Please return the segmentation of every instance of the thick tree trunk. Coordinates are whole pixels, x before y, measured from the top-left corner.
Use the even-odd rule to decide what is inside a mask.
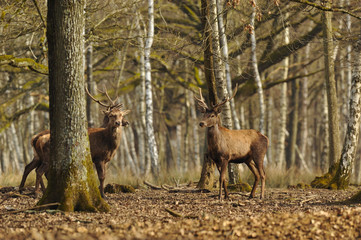
[[[333,177],[336,173],[339,163],[340,157],[340,136],[339,129],[338,106],[336,86],[334,67],[333,51],[334,49],[333,45],[332,30],[332,12],[325,11],[322,12],[323,32],[323,37],[324,55],[326,86],[328,108],[329,136],[329,168],[328,173],[320,177],[316,177],[316,179],[312,181],[311,185],[314,187],[324,188],[325,187],[329,187],[331,181]],[[332,0],[323,0],[325,6],[331,8],[332,6]]]
[[[358,40],[354,47],[353,54],[354,54],[353,58],[354,60],[352,68],[352,75],[351,94],[349,104],[349,114],[346,135],[344,142],[339,165],[336,174],[331,182],[330,188],[344,189],[348,187],[350,181],[351,173],[354,164],[359,134],[360,125],[361,109],[361,32],[360,30]]]
[[[154,36],[154,4],[153,0],[148,0],[148,16],[149,16],[147,37],[144,50],[145,52],[144,56],[145,58],[145,92],[146,114],[146,128],[148,144],[151,160],[151,169],[153,177],[157,178],[159,175],[158,150],[154,133],[153,118],[153,105],[152,88],[151,67],[150,58],[150,54]]]
[[[86,123],[86,107],[84,85],[84,37],[85,17],[84,13],[85,1],[64,1],[48,0],[48,23],[47,36],[49,48],[49,81],[50,103],[51,154],[48,187],[38,205],[60,202],[58,209],[65,211],[109,211],[109,207],[100,195],[91,158],[89,141]]]
[[[213,69],[214,69],[213,64],[213,52],[211,47],[212,45],[211,29],[209,20],[210,12],[210,7],[207,0],[201,0],[201,12],[203,28],[203,33],[205,41],[204,48],[204,60],[205,78],[207,83],[208,91],[208,96],[209,102],[214,104],[218,101],[217,97],[215,79]],[[198,188],[213,189],[214,176],[215,164],[212,159],[209,158],[207,153],[204,154],[201,176],[197,186]],[[205,149],[207,149],[207,144],[205,141]]]

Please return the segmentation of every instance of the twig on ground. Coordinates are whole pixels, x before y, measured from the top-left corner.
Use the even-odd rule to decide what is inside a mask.
[[[186,218],[190,218],[194,219],[199,217],[198,216],[188,215],[185,216],[175,211],[168,208],[165,208],[165,212],[166,211],[170,214],[175,217]]]
[[[158,186],[152,184],[146,181],[144,181],[144,184],[155,190],[162,190],[162,188]]]
[[[206,189],[172,189],[168,191],[170,192],[168,193],[207,193],[211,192],[210,190]]]

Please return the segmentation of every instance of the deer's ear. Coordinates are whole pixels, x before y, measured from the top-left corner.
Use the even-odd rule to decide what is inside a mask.
[[[128,114],[131,110],[125,110],[123,111],[122,112],[123,117],[124,116]]]

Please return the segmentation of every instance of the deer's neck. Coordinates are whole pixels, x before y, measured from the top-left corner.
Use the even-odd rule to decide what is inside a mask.
[[[218,124],[220,123],[218,123],[211,127],[210,127],[207,129],[208,131],[207,135],[208,145],[211,144],[213,146],[218,145],[217,143],[221,142],[223,137],[222,134],[221,128],[223,128]]]
[[[120,143],[121,135],[121,127],[116,128],[110,127],[108,127],[107,130],[108,139],[109,139],[111,147],[115,149],[119,147]]]

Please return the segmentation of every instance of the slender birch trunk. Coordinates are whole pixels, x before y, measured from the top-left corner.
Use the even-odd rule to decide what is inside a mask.
[[[279,121],[280,129],[278,137],[277,150],[278,159],[274,161],[276,162],[276,165],[277,169],[282,169],[284,165],[285,161],[285,143],[286,135],[287,129],[286,131],[287,117],[287,84],[286,82],[281,84],[280,107],[280,114]],[[289,57],[286,57],[284,60],[283,80],[286,80],[288,77],[289,65]],[[289,28],[287,24],[284,30],[284,43],[285,45],[289,44],[290,40],[289,39]],[[284,18],[288,19],[288,13],[286,13]]]
[[[352,75],[351,94],[349,104],[349,113],[346,136],[344,141],[343,148],[341,155],[340,163],[335,176],[331,182],[331,186],[332,188],[336,187],[333,183],[337,184],[337,189],[344,189],[348,187],[350,181],[351,173],[354,164],[359,134],[361,113],[361,27],[358,38],[358,40],[354,47],[353,52],[354,56],[353,57],[354,61],[352,67]]]
[[[140,117],[135,122],[138,135],[138,154],[140,173],[147,175],[151,169],[146,167],[149,159],[147,152],[149,153],[148,149],[146,146],[146,135],[145,130],[146,126],[145,111],[145,79],[144,46],[144,42],[143,38],[144,34],[140,26],[141,20],[141,16],[138,11],[136,14],[136,26],[138,33],[137,42],[138,40],[139,48],[138,47],[140,67],[139,69],[140,73],[140,83],[137,89],[138,100],[137,109]]]
[[[272,122],[273,114],[273,97],[271,93],[271,91],[269,91],[268,99],[267,104],[267,131],[266,131],[268,139],[269,139],[269,145],[267,153],[266,152],[267,156],[268,162],[273,164],[273,148],[272,143],[273,133],[272,135],[273,127],[273,120]]]
[[[152,88],[151,67],[150,58],[150,54],[154,36],[154,0],[148,0],[148,17],[149,15],[148,30],[145,45],[144,51],[145,67],[145,92],[146,114],[146,129],[149,149],[150,153],[151,161],[151,170],[154,177],[157,178],[159,174],[158,151],[155,137],[154,133],[153,120],[153,107]]]
[[[176,162],[176,169],[177,169],[181,172],[179,173],[183,173],[182,159],[184,158],[183,154],[182,153],[182,126],[179,124],[177,124],[176,127],[176,157],[177,155]]]
[[[185,96],[184,115],[186,120],[185,121],[184,133],[183,137],[184,141],[183,146],[183,155],[184,153],[183,162],[183,172],[187,172],[189,168],[189,162],[190,158],[189,153],[190,153],[189,146],[190,145],[189,142],[191,129],[190,128],[192,124],[191,121],[192,120],[190,114],[190,100],[189,95],[190,97],[190,91],[186,90],[185,91]],[[185,69],[187,69],[187,64],[185,64]]]
[[[197,127],[192,127],[193,131],[193,148],[194,164],[197,170],[201,167],[200,150],[199,136],[198,129]],[[193,98],[194,100],[193,92],[189,91],[190,106],[190,110],[191,118],[193,123],[196,123],[197,119],[196,111],[196,107]]]
[[[286,169],[289,169],[294,166],[298,168],[299,169],[301,165],[301,161],[295,161],[301,159],[296,159],[297,136],[298,130],[298,124],[299,92],[299,79],[292,81],[291,86],[292,84],[292,97],[291,95],[290,105],[292,108],[289,119],[289,126],[288,128],[289,134],[287,138],[288,146],[286,153]]]
[[[217,13],[218,27],[219,31],[220,47],[222,54],[222,58],[224,62],[225,72],[226,81],[228,94],[232,96],[232,89],[231,74],[228,55],[228,45],[226,36],[225,31],[225,25],[223,20],[224,12],[221,1],[217,0],[216,3]],[[232,98],[230,102],[231,115],[232,115],[234,129],[240,129],[239,118],[238,120],[237,114],[235,108],[234,98]]]
[[[92,68],[93,62],[93,48],[92,43],[89,43],[89,44],[86,50],[86,67],[87,85],[88,89],[91,94],[95,94],[96,90],[96,83],[93,78],[93,66]],[[99,112],[99,105],[97,104],[92,104],[92,101],[93,102],[89,96],[87,96],[87,113],[88,127],[91,127],[98,126],[97,116]]]
[[[121,134],[122,134],[122,138],[124,149],[125,156],[124,160],[127,159],[128,164],[130,167],[131,171],[133,175],[137,175],[138,171],[137,170],[136,164],[134,160],[133,155],[131,152],[131,147],[129,147],[128,142],[128,140],[127,136],[129,137],[129,134],[126,136],[125,131],[125,129],[124,129]],[[127,131],[128,133],[129,133],[129,131]],[[130,138],[128,139],[130,140],[131,140]],[[132,141],[129,141],[130,142]]]
[[[300,81],[300,104],[299,117],[299,132],[298,136],[297,145],[299,148],[300,161],[306,161],[308,137],[308,77],[305,77]],[[308,44],[305,49],[305,60],[309,59],[309,57],[310,45]],[[307,67],[306,69],[305,67],[303,72],[305,76],[307,76],[308,72]]]
[[[252,32],[250,37],[251,41],[251,57],[254,76],[257,87],[257,91],[259,99],[260,110],[259,131],[264,134],[264,124],[265,108],[263,92],[262,84],[260,75],[258,69],[257,57],[256,50],[257,47],[255,33],[255,20],[257,9],[257,5],[256,0],[254,0],[254,6],[252,6],[253,12],[252,10],[250,25]]]
[[[329,128],[328,113],[328,109],[327,96],[326,89],[323,90],[322,98],[321,111],[322,121],[321,126],[323,134],[323,137],[320,139],[323,140],[322,150],[320,162],[320,166],[323,171],[325,171],[328,166],[329,168],[329,140],[328,142],[329,136]]]

